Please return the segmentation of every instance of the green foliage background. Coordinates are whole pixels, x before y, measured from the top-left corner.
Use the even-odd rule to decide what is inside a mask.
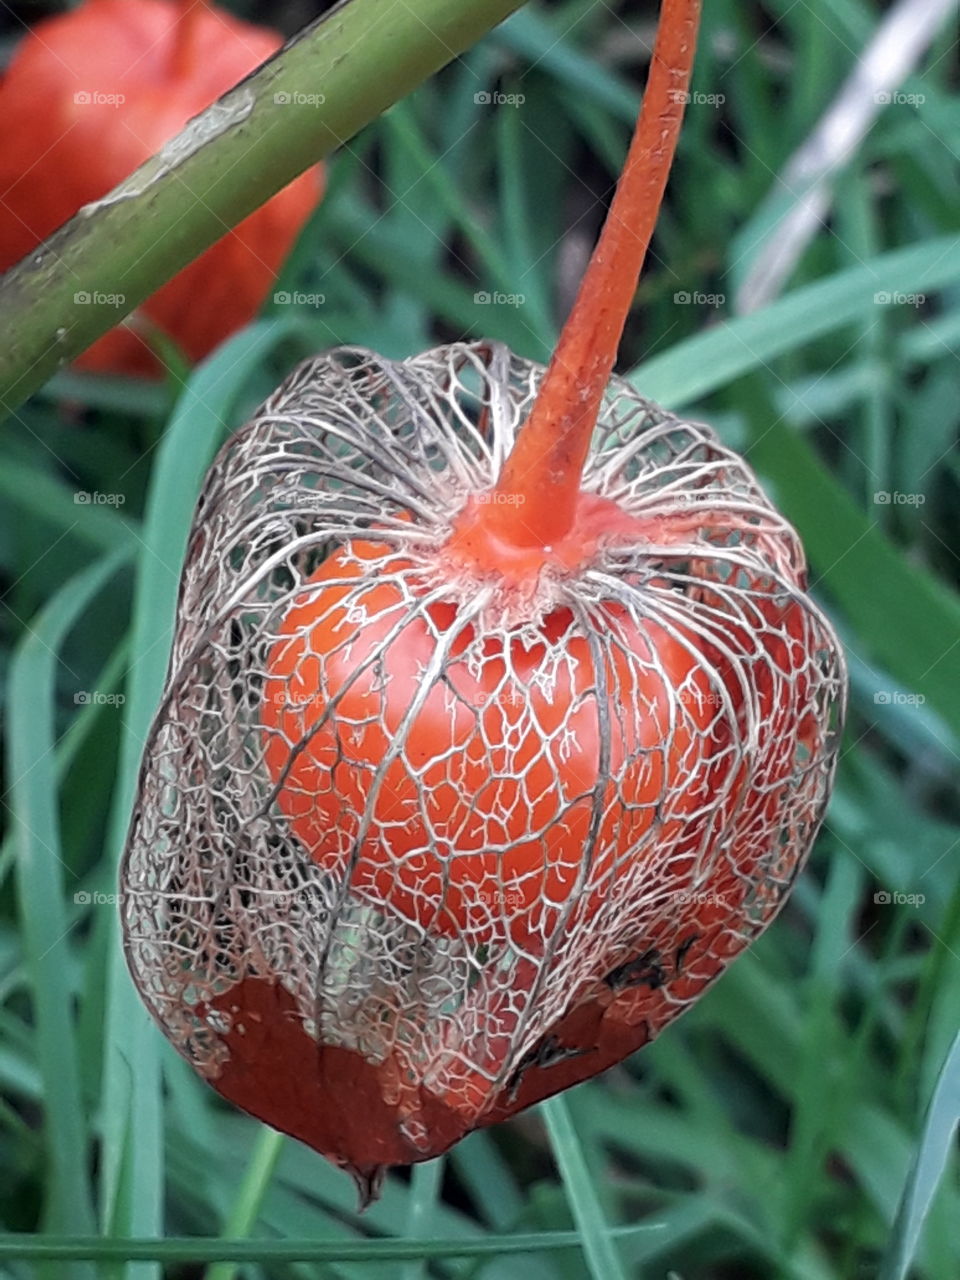
[[[202,470],[220,442],[301,357],[344,341],[398,356],[459,336],[495,336],[533,359],[548,355],[623,156],[636,108],[652,8],[568,0],[517,17],[344,148],[330,165],[329,192],[276,286],[279,294],[324,296],[322,304],[268,303],[263,318],[194,372],[178,365],[163,386],[59,375],[0,432],[0,649],[4,677],[6,834],[0,853],[0,1250],[4,1275],[121,1275],[126,1237],[168,1236],[164,1274],[192,1278],[206,1261],[230,1253],[245,1275],[562,1280],[583,1276],[828,1280],[960,1276],[960,1188],[951,1137],[960,1107],[960,1054],[942,1071],[960,1022],[960,607],[958,587],[960,256],[954,164],[960,135],[953,29],[940,38],[902,92],[923,100],[890,103],[837,180],[829,213],[778,301],[750,317],[734,315],[734,294],[752,264],[786,165],[855,64],[886,9],[867,1],[708,3],[694,89],[723,102],[692,102],[669,195],[621,361],[650,397],[709,422],[748,457],[806,540],[813,591],[834,617],[849,652],[853,698],[836,793],[812,860],[780,920],[691,1013],[642,1054],[535,1113],[467,1140],[442,1161],[390,1177],[382,1202],[359,1219],[350,1182],[315,1154],[223,1105],[162,1042],[132,992],[116,947],[115,876],[140,750],[164,673],[180,559]],[[107,1238],[78,1263],[55,1241],[97,1232]],[[190,1246],[177,1238],[249,1235],[256,1244]],[[122,505],[77,501],[77,493],[123,495]],[[494,91],[524,99],[498,106],[475,100]],[[234,1274],[231,1262],[206,1272],[214,1280]]]

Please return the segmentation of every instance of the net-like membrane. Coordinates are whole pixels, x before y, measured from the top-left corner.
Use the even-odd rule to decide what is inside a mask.
[[[464,1134],[599,1071],[657,1035],[770,923],[810,849],[830,788],[845,689],[842,655],[829,624],[805,593],[803,550],[746,465],[707,428],[671,417],[619,380],[612,381],[582,483],[635,517],[636,540],[602,547],[576,572],[544,572],[534,594],[502,589],[493,578],[451,573],[443,545],[470,495],[490,494],[544,372],[495,344],[449,345],[397,364],[359,349],[338,349],[302,365],[221,451],[208,476],[191,531],[169,677],[147,746],[123,872],[123,920],[128,961],[141,995],[175,1047],[228,1098],[322,1150],[369,1184],[381,1165],[427,1158]]]

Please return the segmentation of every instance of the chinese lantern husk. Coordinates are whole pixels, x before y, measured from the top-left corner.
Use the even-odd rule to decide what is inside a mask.
[[[673,418],[615,378],[608,389],[584,474],[584,490],[616,501],[635,524],[632,543],[602,547],[583,570],[543,575],[532,598],[449,572],[442,548],[468,497],[491,492],[544,372],[493,343],[445,346],[398,364],[354,348],[331,352],[301,366],[224,449],[211,470],[192,530],[166,692],[149,740],[123,869],[125,950],[140,993],[175,1047],[227,1098],[348,1167],[369,1191],[383,1165],[429,1159],[474,1128],[495,1122],[622,1059],[684,1011],[775,916],[809,852],[830,789],[844,699],[843,657],[829,624],[805,593],[803,550],[746,465],[706,427]],[[322,626],[344,643],[319,642]]]

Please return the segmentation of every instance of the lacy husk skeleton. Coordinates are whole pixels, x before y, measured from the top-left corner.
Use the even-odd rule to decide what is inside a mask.
[[[396,1139],[364,1160],[342,1160],[369,1180],[381,1163],[436,1154],[436,1102],[449,1112],[454,1137],[582,1078],[656,1035],[771,921],[808,854],[830,789],[844,689],[842,656],[830,626],[805,593],[802,547],[745,464],[706,427],[672,417],[616,378],[610,383],[583,479],[584,490],[610,496],[648,531],[629,546],[602,548],[583,571],[541,575],[535,599],[517,600],[479,582],[446,580],[436,566],[452,521],[470,494],[491,492],[544,372],[494,343],[446,345],[398,364],[358,349],[339,348],[301,366],[221,451],[208,476],[191,532],[168,680],[146,751],[123,871],[123,921],[129,967],[145,1002],[177,1050],[216,1086],[252,1110],[250,1092],[230,1092],[229,1062],[249,1028],[251,983],[282,995],[283,1017],[296,1025],[305,1059],[290,1071],[312,1071],[312,1054],[336,1048],[366,1062],[396,1120]],[[311,655],[313,698],[272,664],[292,604],[318,595],[317,567],[361,538],[373,550],[348,561],[338,616],[367,626],[371,583],[391,583],[401,603],[385,622],[384,649],[414,621],[430,634],[432,659],[417,675],[418,698],[441,707],[451,730],[425,757],[413,704],[400,724],[387,723],[386,668],[352,653],[349,626],[335,652]],[[388,746],[359,785],[337,791],[336,760],[374,729]],[[578,791],[566,766],[580,736],[597,743],[596,775]],[[324,763],[328,797],[299,797],[293,761]],[[312,851],[295,816],[316,803],[322,818]],[[344,691],[362,680],[364,720],[345,710]],[[519,866],[508,855],[520,828],[532,855]],[[587,693],[571,673],[572,653],[592,672]],[[352,669],[344,687],[326,687],[332,663]],[[288,763],[278,772],[266,759],[281,739]],[[436,605],[456,606],[453,626],[436,621]],[[286,1112],[256,1111],[295,1133]],[[478,767],[490,781],[477,793]]]

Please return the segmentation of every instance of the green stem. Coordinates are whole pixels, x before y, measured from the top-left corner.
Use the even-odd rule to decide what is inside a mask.
[[[111,1260],[159,1260],[166,1264],[226,1260],[244,1263],[343,1262],[486,1257],[581,1248],[582,1240],[577,1230],[479,1235],[454,1239],[427,1239],[377,1238],[334,1240],[284,1240],[196,1238],[135,1239],[112,1237],[74,1237],[0,1233],[0,1261],[25,1260],[93,1260],[102,1263]],[[657,1228],[643,1224],[608,1229],[612,1238],[627,1240],[649,1234]]]
[[[440,1194],[446,1158],[441,1157],[416,1165],[412,1168],[406,1236],[412,1239],[428,1236]],[[402,1272],[403,1280],[423,1280],[426,1275],[425,1259],[419,1258],[407,1262]]]
[[[615,1234],[606,1221],[603,1207],[597,1194],[595,1177],[590,1169],[565,1096],[557,1095],[541,1103],[540,1113],[545,1122],[556,1162],[562,1178],[570,1212],[581,1238],[587,1271],[593,1280],[626,1280],[626,1272],[613,1238]]]
[[[4,316],[5,341],[0,347],[0,407],[11,413],[61,365],[71,360],[241,220],[521,6],[522,0],[347,0],[307,27],[266,64],[194,120],[170,143],[104,199],[87,207],[0,280],[0,315]],[[90,301],[78,306],[76,295],[88,294]]]
[[[284,1135],[263,1126],[234,1206],[225,1222],[222,1234],[224,1238],[240,1238],[250,1235],[257,1221],[260,1209],[285,1141]],[[239,1265],[236,1261],[220,1261],[208,1268],[205,1280],[237,1280]]]

